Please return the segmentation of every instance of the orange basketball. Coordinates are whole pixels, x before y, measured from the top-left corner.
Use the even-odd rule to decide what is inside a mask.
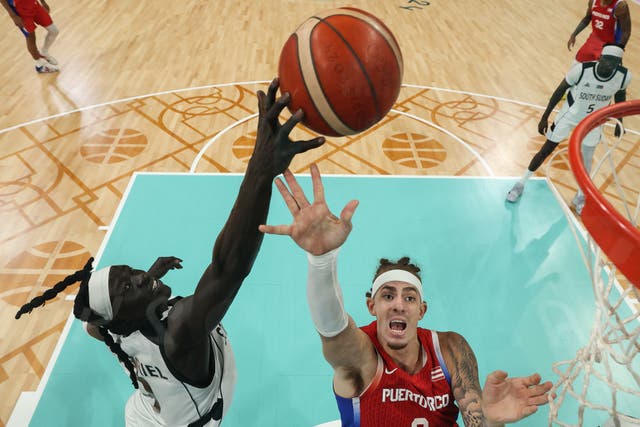
[[[402,81],[403,63],[400,49],[391,31],[377,18],[368,12],[354,8],[346,7],[321,12],[311,17],[296,29],[286,42],[280,56],[278,73],[281,93],[289,92],[291,96],[290,111],[294,112],[301,108],[305,115],[302,123],[316,132],[330,136],[339,136],[356,134],[372,126],[384,117],[397,99]]]

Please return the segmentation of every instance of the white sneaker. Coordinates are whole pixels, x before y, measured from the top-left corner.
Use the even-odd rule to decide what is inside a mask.
[[[58,61],[52,56],[49,53],[41,52],[41,54],[48,63],[52,65],[56,66],[58,65]]]
[[[524,186],[521,182],[517,182],[508,193],[506,199],[509,202],[514,203],[518,201],[522,194],[524,190]]]
[[[584,194],[580,192],[578,192],[571,202],[571,208],[577,215],[581,215],[581,213],[584,207],[585,199]]]
[[[46,61],[44,61],[36,63],[35,70],[39,73],[51,73],[58,72],[59,68],[56,66],[51,64]]]

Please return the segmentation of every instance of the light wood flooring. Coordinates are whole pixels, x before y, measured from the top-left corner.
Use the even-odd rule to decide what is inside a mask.
[[[136,171],[186,172],[202,147],[230,124],[256,112],[255,91],[276,75],[280,47],[298,24],[317,11],[347,5],[338,1],[302,0],[220,1],[112,0],[51,0],[52,15],[61,33],[51,52],[58,60],[63,71],[49,75],[36,74],[22,36],[7,15],[1,12],[0,76],[0,131],[0,166],[0,396],[0,427],[7,421],[21,391],[35,391],[73,304],[60,297],[17,322],[13,318],[16,308],[83,264],[87,256],[97,253],[105,233],[99,228],[109,224],[131,174]],[[404,84],[396,111],[407,112],[444,127],[477,151],[496,176],[519,176],[544,140],[536,131],[540,112],[572,63],[574,52],[567,51],[566,40],[586,10],[587,0],[494,1],[462,0],[352,0],[347,4],[367,10],[385,21],[397,38],[404,56]],[[488,175],[487,169],[450,135],[431,132],[394,112],[369,133],[352,138],[338,138],[313,157],[325,173],[388,174]],[[243,172],[255,132],[255,121],[250,121],[221,136],[220,143],[206,153],[197,171]],[[640,21],[640,6],[628,0],[634,27],[623,62],[636,76],[628,92],[628,99],[640,98],[640,36],[636,26]],[[624,142],[625,164],[640,176],[640,137],[628,133]],[[567,199],[576,189],[563,157],[557,162],[557,184]],[[405,163],[396,153],[401,146],[422,147],[426,154]],[[311,158],[298,158],[294,164],[295,172],[306,172]],[[639,121],[630,119],[628,126],[640,131]],[[588,29],[578,37],[578,46],[587,37]],[[146,96],[140,99],[111,103],[118,100]],[[235,83],[221,88],[209,85]],[[42,28],[36,35],[43,40]]]

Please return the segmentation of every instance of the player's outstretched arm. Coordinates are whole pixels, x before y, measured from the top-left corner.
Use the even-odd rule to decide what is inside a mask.
[[[302,110],[298,111],[283,124],[280,124],[278,117],[289,101],[289,94],[284,94],[276,100],[278,81],[274,79],[266,93],[258,91],[259,120],[255,147],[235,201],[228,218],[213,247],[212,262],[206,269],[198,283],[194,294],[180,301],[173,310],[179,309],[170,322],[178,326],[171,335],[184,345],[199,342],[219,323],[231,304],[245,278],[250,272],[263,239],[263,235],[257,227],[265,222],[271,197],[273,179],[287,168],[295,155],[324,144],[324,138],[320,137],[305,141],[292,141],[289,137],[290,132],[303,117]]]
[[[337,262],[338,250],[347,238],[352,228],[351,219],[358,204],[356,200],[349,201],[338,218],[328,208],[324,195],[324,189],[318,168],[314,163],[311,167],[314,200],[311,204],[294,176],[287,170],[284,175],[286,185],[280,179],[276,180],[276,185],[293,217],[293,223],[289,225],[262,225],[259,230],[272,234],[289,235],[308,255],[308,266],[307,297],[313,323],[321,337],[324,357],[334,368],[334,387],[337,394],[346,398],[358,395],[371,380],[375,373],[377,358],[373,345],[364,332],[359,329],[344,309],[341,290],[337,278]]]
[[[540,384],[540,376],[536,374],[527,377],[507,378],[507,373],[502,371],[495,371],[488,375],[484,389],[480,389],[477,361],[473,351],[465,339],[459,334],[453,332],[439,333],[439,337],[446,363],[450,371],[453,393],[466,427],[474,426],[491,427],[496,427],[522,419],[536,412],[538,406],[548,403],[548,393],[552,385],[550,382]]]

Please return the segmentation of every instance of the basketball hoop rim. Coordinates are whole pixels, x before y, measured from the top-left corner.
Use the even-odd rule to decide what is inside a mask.
[[[585,203],[581,216],[582,222],[600,248],[634,286],[640,289],[640,236],[640,231],[604,198],[603,194],[596,188],[583,164],[581,150],[581,144],[586,135],[595,128],[603,124],[610,118],[618,118],[636,114],[640,114],[640,100],[632,100],[614,104],[595,111],[584,118],[575,128],[570,138],[569,145],[569,153],[570,165],[578,183],[585,196]]]

